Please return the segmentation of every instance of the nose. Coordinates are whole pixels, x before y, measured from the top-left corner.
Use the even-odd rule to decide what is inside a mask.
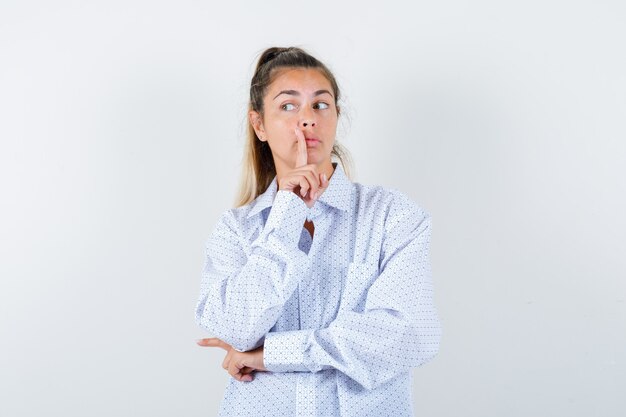
[[[310,127],[314,127],[316,124],[314,114],[313,112],[305,110],[302,115],[301,119],[300,120],[300,126],[303,128]]]

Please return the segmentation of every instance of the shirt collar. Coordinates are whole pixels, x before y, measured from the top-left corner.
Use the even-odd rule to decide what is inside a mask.
[[[334,171],[329,180],[329,185],[319,198],[318,201],[335,208],[345,211],[349,210],[351,200],[352,186],[352,182],[346,175],[341,165],[333,161]],[[252,205],[247,217],[251,217],[265,209],[272,206],[277,190],[277,181],[275,176],[265,192],[261,194],[251,203]]]

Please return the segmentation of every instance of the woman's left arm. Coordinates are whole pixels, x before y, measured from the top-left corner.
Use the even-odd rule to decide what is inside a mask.
[[[317,372],[321,370],[334,368],[344,373],[367,389],[373,389],[412,367],[416,367],[432,359],[438,352],[441,333],[439,318],[434,304],[430,254],[431,216],[406,197],[399,195],[406,200],[391,208],[385,223],[385,233],[381,256],[381,271],[367,292],[364,311],[344,311],[326,328],[314,330],[301,330],[267,333],[264,344],[264,365],[267,370],[273,372]]]

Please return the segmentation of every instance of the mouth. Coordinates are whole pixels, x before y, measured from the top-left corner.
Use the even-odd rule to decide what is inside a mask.
[[[306,142],[308,148],[318,147],[316,146],[318,146],[320,142],[319,139],[315,138],[305,138],[305,142]]]

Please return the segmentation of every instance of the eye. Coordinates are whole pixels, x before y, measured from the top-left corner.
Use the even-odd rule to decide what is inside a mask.
[[[295,108],[294,104],[290,103],[285,103],[287,104],[284,104],[280,107],[284,110],[293,110]],[[291,106],[291,108],[288,108],[288,106]]]
[[[320,109],[328,109],[329,107],[329,105],[327,103],[323,102],[319,102],[315,104],[315,108]]]

